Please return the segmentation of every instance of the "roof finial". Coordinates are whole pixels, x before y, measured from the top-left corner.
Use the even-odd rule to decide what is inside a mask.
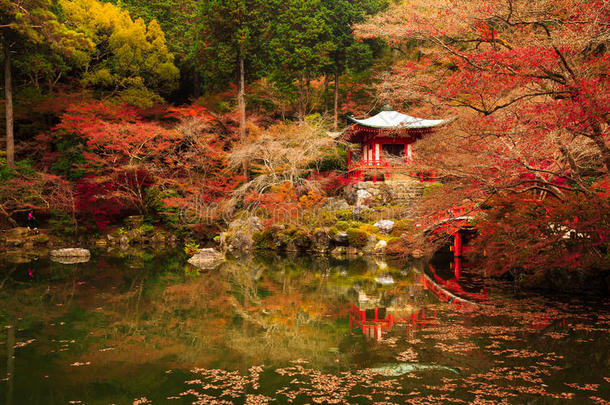
[[[394,110],[389,104],[385,104],[382,108],[381,111],[394,111]]]

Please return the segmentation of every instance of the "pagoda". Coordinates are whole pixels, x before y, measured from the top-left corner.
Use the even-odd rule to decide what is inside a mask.
[[[360,145],[359,149],[348,151],[348,179],[353,183],[364,181],[384,181],[389,180],[398,181],[416,178],[422,181],[434,181],[435,177],[434,173],[417,173],[412,171],[410,164],[413,158],[413,145],[420,139],[438,128],[453,120],[432,120],[413,117],[394,111],[386,106],[382,111],[376,115],[362,120],[347,117],[353,124],[344,132],[342,139],[348,142]]]

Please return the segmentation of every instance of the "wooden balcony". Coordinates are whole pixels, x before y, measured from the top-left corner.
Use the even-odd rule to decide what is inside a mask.
[[[436,172],[415,172],[407,158],[397,157],[393,157],[388,160],[382,158],[377,160],[352,160],[351,153],[348,162],[348,178],[351,183],[355,183],[363,181],[371,181],[375,182],[389,180],[399,180],[408,177],[419,180],[421,182],[436,182]]]

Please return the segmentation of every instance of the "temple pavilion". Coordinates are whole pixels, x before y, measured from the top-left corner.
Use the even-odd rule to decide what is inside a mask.
[[[386,106],[381,112],[374,116],[361,120],[351,117],[347,117],[353,123],[344,133],[342,138],[348,142],[361,145],[358,149],[348,151],[348,166],[349,180],[353,183],[364,181],[382,181],[389,180],[398,181],[417,178],[421,181],[434,181],[434,173],[417,173],[412,170],[409,163],[413,158],[414,152],[413,147],[417,140],[427,135],[435,129],[452,121],[453,120],[432,120],[413,117],[393,110]]]

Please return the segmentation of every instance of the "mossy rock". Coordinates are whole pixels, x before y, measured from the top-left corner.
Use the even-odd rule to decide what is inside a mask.
[[[334,227],[339,231],[346,231],[349,227],[350,229],[350,224],[346,221],[338,221],[335,225]]]
[[[336,211],[332,211],[338,221],[346,221],[353,220],[354,217],[353,214],[351,207],[350,209],[340,210]]]
[[[142,215],[135,215],[133,216],[129,216],[124,219],[124,223],[128,226],[133,229],[135,229],[142,226],[144,222],[144,216]]]
[[[413,222],[407,219],[402,219],[394,222],[394,226],[393,226],[391,234],[398,237],[399,236],[405,233],[409,233],[414,231],[415,228]]]
[[[359,225],[358,229],[369,234],[374,234],[378,231],[376,227],[372,225],[369,224]]]
[[[34,245],[44,245],[48,243],[50,239],[48,235],[44,234],[39,234],[31,237],[30,240]]]
[[[369,233],[358,228],[350,228],[346,230],[348,241],[349,246],[355,247],[357,248],[361,248],[367,245],[369,238]]]
[[[272,250],[277,247],[276,242],[276,233],[274,229],[270,228],[264,230],[260,232],[253,233],[254,248],[258,250]]]

